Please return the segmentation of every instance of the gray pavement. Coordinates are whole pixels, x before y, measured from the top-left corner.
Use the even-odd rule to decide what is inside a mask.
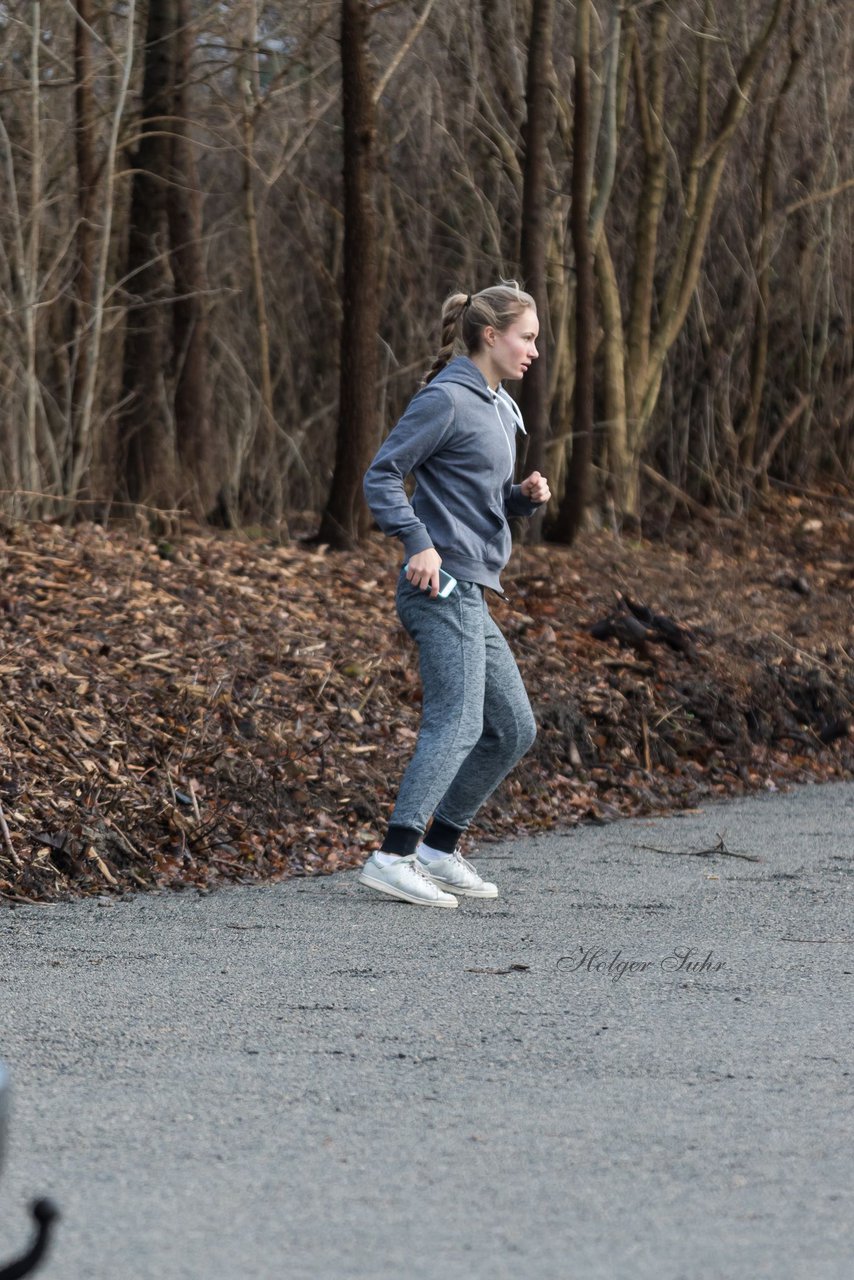
[[[302,1278],[561,1280],[850,1280],[854,1276],[852,978],[854,967],[854,785],[837,784],[751,798],[668,819],[630,821],[484,847],[472,859],[502,890],[497,902],[462,901],[456,912],[413,908],[358,888],[355,872],[273,885],[0,911],[0,1054],[10,1065],[14,1090],[7,1162],[0,1178],[0,1263],[25,1243],[27,1200],[48,1193],[63,1211],[44,1280],[240,1280]],[[758,855],[762,861],[653,852],[711,847],[720,834],[729,850]]]

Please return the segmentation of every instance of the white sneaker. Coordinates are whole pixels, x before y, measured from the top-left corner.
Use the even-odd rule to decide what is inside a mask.
[[[457,908],[458,901],[451,893],[445,892],[424,874],[420,863],[414,855],[396,858],[388,864],[380,864],[373,853],[365,863],[358,878],[359,883],[391,896],[413,904],[449,908]]]
[[[461,856],[458,850],[441,858],[425,859],[420,855],[424,844],[419,844],[416,853],[416,860],[424,874],[438,886],[455,894],[483,898],[493,898],[498,896],[498,889],[496,884],[484,881],[471,863]]]

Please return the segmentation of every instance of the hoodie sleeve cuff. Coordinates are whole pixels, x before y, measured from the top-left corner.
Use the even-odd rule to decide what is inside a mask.
[[[408,532],[402,540],[407,559],[408,558],[422,551],[432,548],[434,544],[425,526],[421,525],[420,527]]]
[[[506,502],[506,512],[508,516],[525,517],[529,516],[536,512],[542,504],[534,502],[529,498],[523,495],[520,484],[513,484],[511,488],[510,495]]]

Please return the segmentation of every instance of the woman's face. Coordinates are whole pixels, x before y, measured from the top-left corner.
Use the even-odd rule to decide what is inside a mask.
[[[539,329],[537,314],[533,308],[526,308],[506,329],[499,330],[488,327],[484,332],[486,347],[499,379],[520,379],[538,356],[536,345]]]

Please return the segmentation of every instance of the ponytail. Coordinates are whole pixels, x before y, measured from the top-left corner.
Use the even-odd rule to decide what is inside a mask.
[[[458,344],[458,332],[464,312],[471,301],[471,295],[457,292],[450,295],[443,304],[442,313],[441,344],[435,360],[423,379],[422,386],[427,385],[452,359]]]

